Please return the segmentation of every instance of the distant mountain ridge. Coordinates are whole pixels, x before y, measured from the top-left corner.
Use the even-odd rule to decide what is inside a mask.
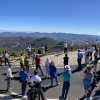
[[[47,33],[33,32],[29,33],[25,32],[0,32],[0,37],[21,37],[19,36],[23,37],[27,37],[40,38],[47,37],[52,38],[60,42],[63,41],[68,41],[66,42],[71,43],[71,41],[75,42],[76,43],[81,43],[85,41],[91,41],[92,43],[93,39],[95,42],[95,39],[99,39],[97,40],[100,41],[100,36],[93,35],[79,34],[65,33]]]

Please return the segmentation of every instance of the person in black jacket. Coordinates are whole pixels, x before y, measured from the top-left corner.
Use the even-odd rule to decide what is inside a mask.
[[[69,64],[68,63],[69,58],[66,53],[64,59],[63,57],[64,61],[64,68],[65,70],[65,66]]]

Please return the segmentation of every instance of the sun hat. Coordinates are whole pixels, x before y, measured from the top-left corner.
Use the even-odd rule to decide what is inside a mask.
[[[68,65],[67,66],[66,64],[65,69],[69,71],[71,70],[71,67]]]

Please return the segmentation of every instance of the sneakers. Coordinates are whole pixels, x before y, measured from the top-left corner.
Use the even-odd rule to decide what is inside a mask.
[[[66,99],[61,96],[59,96],[59,99]]]

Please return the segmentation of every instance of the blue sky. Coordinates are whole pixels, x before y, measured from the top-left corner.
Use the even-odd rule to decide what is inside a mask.
[[[6,30],[15,30],[22,31],[47,32],[63,32],[70,33],[83,34],[87,34],[100,35],[100,0],[0,0],[0,31],[1,29]]]

